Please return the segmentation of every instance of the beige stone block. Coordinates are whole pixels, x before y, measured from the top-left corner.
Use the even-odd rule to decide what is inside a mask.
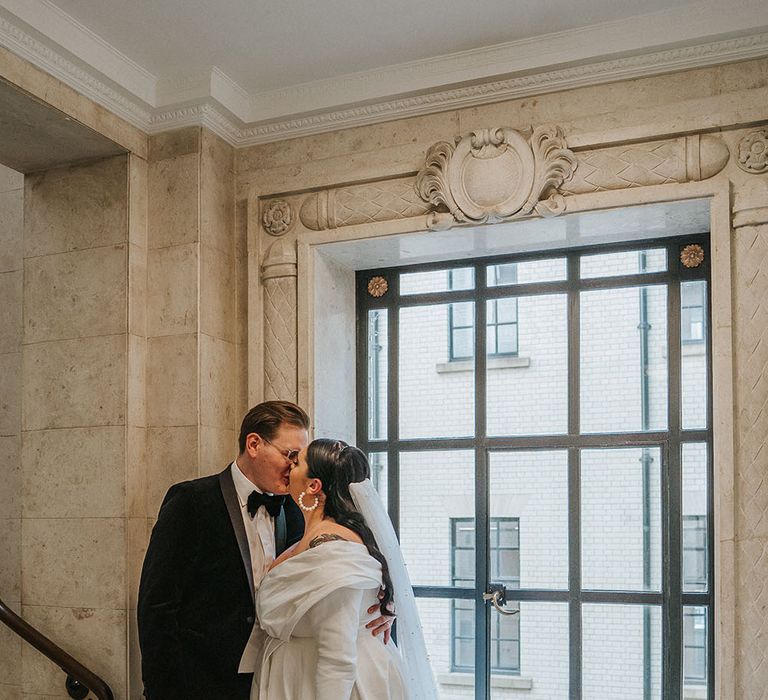
[[[201,333],[200,339],[200,424],[203,426],[233,429],[235,424],[234,406],[235,396],[235,345]]]
[[[207,246],[201,246],[200,282],[201,286],[200,303],[200,331],[215,337],[232,342],[235,337],[235,303],[236,299],[234,282],[235,278],[234,259],[215,248]]]
[[[149,182],[147,161],[133,154],[129,154],[129,240],[130,244],[146,249],[148,245],[148,186]]]
[[[22,271],[17,271],[0,273],[0,354],[16,352],[20,352],[22,337]]]
[[[58,645],[104,680],[111,688],[116,697],[123,697],[126,680],[126,663],[127,616],[125,610],[108,610],[85,607],[46,607],[25,604],[23,610],[25,618],[34,626],[41,630]],[[57,695],[63,686],[64,676],[60,668],[32,647],[26,645],[23,649],[23,686],[25,693],[36,693],[46,695]]]
[[[235,207],[235,221],[234,225],[235,247],[235,257],[247,257],[247,236],[248,214],[248,202],[246,197],[241,198],[236,198]]]
[[[126,506],[128,516],[132,518],[145,518],[147,514],[147,489],[148,481],[147,476],[148,470],[147,447],[147,429],[130,426],[127,429],[126,456]]]
[[[0,437],[0,485],[0,519],[21,517],[21,439],[19,435]]]
[[[2,682],[0,686],[0,699],[11,697],[10,688],[13,684],[19,690],[21,685],[21,665],[22,639],[7,626],[0,624],[0,678]]]
[[[151,250],[148,257],[148,332],[150,336],[168,335],[193,332],[197,329],[198,283],[198,244],[193,243]]]
[[[0,521],[0,563],[0,596],[8,605],[20,603],[21,598],[21,571],[22,567],[21,546],[21,520],[17,518],[5,518]]]
[[[127,407],[128,425],[136,427],[146,427],[146,376],[147,354],[147,339],[141,336],[128,335],[128,350],[127,365],[128,369],[127,398]]]
[[[233,255],[234,245],[234,214],[235,194],[233,169],[234,149],[214,134],[204,129],[201,168],[201,241],[218,249],[229,256]]]
[[[240,344],[236,344],[235,348],[236,360],[235,391],[235,429],[239,432],[240,424],[244,416],[251,407],[249,403],[248,370],[248,349],[246,345]]]
[[[126,245],[118,245],[59,254],[47,255],[24,260],[24,343],[117,334],[126,331]]]
[[[30,696],[25,696],[22,691],[21,685],[11,685],[3,683],[0,683],[0,700],[24,700]],[[21,671],[21,663],[20,652],[19,655],[19,674]]]
[[[0,355],[0,436],[13,436],[19,434],[21,426],[21,401],[22,385],[21,380],[22,354],[18,352]]]
[[[24,184],[24,174],[14,170],[4,165],[0,164],[0,193],[9,191],[22,189]]]
[[[22,599],[26,605],[105,608],[124,609],[127,590],[125,570],[126,550],[125,519],[121,518],[24,518],[22,526]]]
[[[138,637],[138,627],[136,611],[129,608],[128,621],[128,684],[127,697],[136,700],[143,700],[143,685],[141,669],[141,655]]]
[[[198,426],[148,428],[148,477],[147,512],[150,518],[156,518],[163,500],[170,486],[176,483],[196,478],[198,474]]]
[[[195,153],[149,164],[149,248],[152,249],[197,242],[199,238],[199,189],[200,179],[199,154]]]
[[[127,239],[127,156],[118,156],[96,162],[52,170],[27,176],[25,180],[24,209],[24,256],[29,257],[125,243]]]
[[[148,340],[147,384],[147,424],[154,427],[198,425],[198,342],[196,333],[152,338]]]
[[[134,245],[130,245],[128,251],[128,325],[129,333],[142,336],[147,334],[148,277],[147,249]]]
[[[25,518],[113,518],[125,515],[125,428],[121,426],[107,427],[75,428],[24,432],[22,438],[23,514]]]
[[[128,551],[128,602],[129,608],[135,611],[138,599],[138,594],[141,571],[151,531],[148,518],[130,518],[126,520]]]
[[[5,272],[17,270],[21,270],[23,258],[23,226],[24,204],[24,189],[0,193],[0,272]]]
[[[202,426],[200,430],[200,476],[219,473],[238,456],[237,431],[226,429]]]
[[[248,344],[248,293],[249,289],[248,266],[248,261],[247,257],[241,257],[235,259],[235,342],[239,344]]]
[[[117,335],[83,339],[57,341],[26,346],[23,353],[23,366],[24,386],[22,422],[25,430],[124,424],[126,419],[126,335]]]
[[[152,135],[149,139],[149,162],[155,162],[200,152],[201,146],[201,140],[203,129],[196,126],[192,126]]]

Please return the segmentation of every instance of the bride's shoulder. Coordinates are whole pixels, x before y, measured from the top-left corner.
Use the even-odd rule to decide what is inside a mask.
[[[314,548],[329,542],[342,541],[352,542],[358,544],[363,544],[362,540],[358,534],[352,530],[336,523],[327,523],[311,534],[308,543],[308,548]]]

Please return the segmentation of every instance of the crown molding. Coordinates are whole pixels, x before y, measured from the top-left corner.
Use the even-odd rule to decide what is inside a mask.
[[[683,29],[673,22],[680,12],[675,10],[448,55],[251,95],[218,68],[174,79],[156,78],[46,0],[0,0],[0,44],[145,132],[156,133],[192,125],[209,128],[232,145],[240,147],[556,91],[768,56],[768,5],[743,0],[719,23],[720,37],[750,21],[751,32],[706,43],[696,42],[643,54],[637,38],[662,23],[668,31],[653,34],[657,42],[668,36],[693,37],[711,34],[711,0],[687,6],[703,8]],[[488,80],[482,76],[503,74],[510,77]],[[602,61],[591,58],[600,50]]]

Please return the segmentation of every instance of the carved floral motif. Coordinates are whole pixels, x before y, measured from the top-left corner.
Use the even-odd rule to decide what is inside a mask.
[[[294,215],[290,204],[284,200],[271,200],[266,203],[263,213],[262,221],[266,232],[273,236],[280,236],[287,232],[292,226],[294,222]]]
[[[388,283],[386,279],[380,276],[374,276],[368,281],[367,289],[370,296],[378,298],[383,296],[388,290]]]
[[[687,268],[695,268],[700,266],[704,260],[705,255],[704,250],[701,245],[695,244],[685,245],[680,254],[680,258],[683,265]]]
[[[447,142],[438,142],[428,150],[425,167],[417,174],[416,187],[422,199],[436,206],[445,206],[456,221],[464,222],[487,222],[508,220],[536,213],[543,216],[557,215],[565,209],[564,199],[557,192],[557,188],[571,177],[576,166],[576,157],[566,146],[561,130],[552,126],[543,126],[535,129],[529,136],[507,127],[475,131],[458,138],[455,146]]]
[[[749,173],[758,174],[768,172],[768,131],[764,130],[753,131],[742,139],[739,143],[738,165],[741,169]]]

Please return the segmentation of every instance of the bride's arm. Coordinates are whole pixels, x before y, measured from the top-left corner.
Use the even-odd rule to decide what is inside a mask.
[[[318,658],[316,676],[316,700],[349,700],[356,677],[357,655],[357,640],[363,591],[346,588],[337,590],[315,605],[309,613],[310,619],[318,645]]]

